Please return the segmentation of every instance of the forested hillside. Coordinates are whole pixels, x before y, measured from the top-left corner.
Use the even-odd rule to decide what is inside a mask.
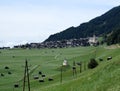
[[[107,40],[107,44],[109,45],[113,44],[120,43],[120,29],[117,29],[113,31],[113,33],[112,31],[110,35],[108,35]]]
[[[71,39],[75,38],[77,39],[87,37],[93,36],[94,33],[96,36],[100,36],[109,34],[110,33],[117,28],[120,28],[120,6],[117,7],[115,7],[109,11],[102,15],[93,19],[88,22],[84,23],[77,27],[71,27],[59,33],[57,33],[53,35],[52,35],[47,39],[44,41],[54,41],[66,39]]]

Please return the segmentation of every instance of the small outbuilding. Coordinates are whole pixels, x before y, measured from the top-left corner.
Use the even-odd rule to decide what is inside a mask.
[[[68,66],[68,61],[66,60],[63,61],[63,66]]]

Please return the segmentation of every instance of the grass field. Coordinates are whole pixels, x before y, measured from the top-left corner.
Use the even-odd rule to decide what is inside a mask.
[[[99,47],[79,47],[73,48],[53,49],[29,49],[31,50],[25,49],[18,49],[4,50],[0,50],[0,73],[4,74],[4,76],[0,76],[0,91],[22,91],[23,85],[24,69],[25,65],[25,61],[27,58],[30,72],[30,81],[31,91],[120,91],[120,48],[116,48],[112,49],[108,48],[105,48],[102,46]],[[79,66],[75,66],[77,67],[77,75],[73,77],[72,68],[73,61],[78,62],[82,62],[82,73],[79,72]],[[64,59],[68,60],[70,67],[64,69],[63,74],[62,72],[63,77],[62,84],[60,80],[61,71],[59,70],[61,66]],[[88,61],[89,63],[90,58],[96,58],[96,59],[99,64],[95,69],[88,69],[87,67]],[[41,83],[40,83],[38,79],[36,80],[35,81],[34,76],[38,76],[40,80],[41,79],[42,79],[41,75],[38,75],[39,71],[40,71],[47,76],[44,78],[45,82]],[[112,56],[112,59],[108,61],[106,57]],[[19,86],[18,88],[14,88],[15,83],[16,84],[20,85]],[[48,78],[53,78],[53,81],[48,81]],[[103,60],[101,63],[98,58],[102,58]],[[6,65],[10,69],[5,69]],[[27,83],[26,85],[26,91],[27,91]],[[9,75],[8,72],[12,72]]]

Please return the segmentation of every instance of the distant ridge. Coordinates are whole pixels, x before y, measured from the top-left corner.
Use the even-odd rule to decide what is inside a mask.
[[[54,41],[68,39],[75,39],[73,38],[77,39],[87,37],[93,36],[94,33],[97,37],[98,36],[104,35],[110,33],[114,30],[120,28],[120,6],[116,6],[118,7],[115,7],[110,10],[104,14],[89,21],[90,22],[83,23],[77,27],[71,27],[59,33],[54,34],[49,36],[49,38],[45,40],[45,42],[48,41]]]

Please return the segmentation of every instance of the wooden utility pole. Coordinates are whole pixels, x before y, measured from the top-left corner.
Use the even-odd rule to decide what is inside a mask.
[[[25,69],[23,82],[23,91],[25,91],[25,85],[26,79],[27,77],[28,85],[28,91],[30,91],[30,82],[29,77],[28,64],[26,59],[25,64]]]
[[[82,71],[82,65],[81,61],[79,65],[80,67],[80,74]]]
[[[61,77],[60,81],[62,84],[62,65],[60,71],[61,69]]]
[[[80,69],[80,74],[82,71],[82,62],[78,62],[77,65],[78,65]]]
[[[84,70],[86,70],[86,62],[84,62]]]
[[[76,75],[77,77],[76,65],[75,66],[75,61],[73,61],[73,69],[72,67],[73,71],[73,76]]]

